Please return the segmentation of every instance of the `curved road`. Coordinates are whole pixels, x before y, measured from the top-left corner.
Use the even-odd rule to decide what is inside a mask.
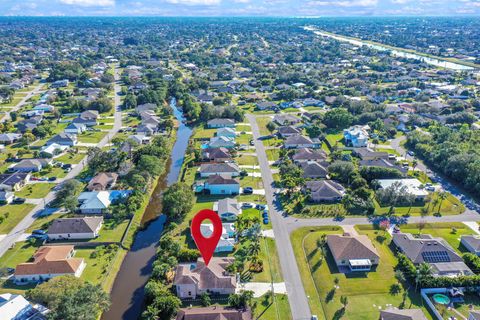
[[[304,320],[311,319],[311,314],[308,302],[298,268],[290,239],[290,233],[298,228],[305,227],[335,225],[346,225],[369,224],[374,221],[366,217],[356,217],[346,218],[340,221],[330,218],[297,219],[293,217],[283,217],[283,211],[279,202],[275,197],[273,185],[274,180],[272,174],[268,161],[263,143],[260,139],[261,135],[256,120],[257,115],[247,114],[246,117],[251,125],[251,129],[254,139],[255,147],[260,166],[265,192],[266,199],[270,209],[270,215],[282,272],[286,285],[292,316],[294,320]],[[480,221],[480,216],[475,208],[470,209],[467,207],[466,211],[459,215],[442,216],[410,217],[406,218],[400,217],[392,217],[392,223],[416,223],[421,221],[430,222],[459,222]],[[444,179],[431,173],[425,165],[419,161],[417,167],[419,169],[426,172],[431,176],[441,185],[443,189],[452,193],[465,203],[465,199],[471,200],[466,197],[454,186]],[[401,154],[405,156],[406,152],[400,145],[401,141],[406,139],[401,137],[392,141],[392,146]],[[407,154],[407,159],[413,160]]]

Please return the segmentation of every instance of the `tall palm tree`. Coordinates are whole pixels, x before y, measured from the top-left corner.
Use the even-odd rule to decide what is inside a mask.
[[[440,203],[438,209],[438,213],[440,213],[441,208],[443,201],[447,198],[447,194],[444,190],[443,192],[440,192],[438,196],[440,199]]]
[[[259,253],[261,248],[260,246],[260,242],[258,240],[256,241],[251,242],[248,248],[248,251],[250,255],[254,256],[258,256]]]
[[[425,263],[420,264],[418,268],[417,269],[417,274],[415,279],[416,285],[416,289],[418,288],[418,284],[422,282],[426,279],[431,276],[432,272],[431,267],[430,265],[424,262]]]

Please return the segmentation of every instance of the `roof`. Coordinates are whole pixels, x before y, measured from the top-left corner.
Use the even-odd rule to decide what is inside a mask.
[[[327,235],[327,243],[336,261],[337,260],[369,259],[370,260],[379,258],[379,255],[376,249],[371,242],[367,235],[362,235],[354,236],[347,234],[343,235]]]
[[[323,198],[336,198],[341,197],[345,194],[345,188],[338,183],[334,181],[330,180],[316,180],[314,181],[306,181],[305,187],[311,192],[312,196],[315,196]]]
[[[176,273],[173,284],[175,285],[186,284],[194,284],[201,290],[220,288],[236,288],[236,276],[233,274],[229,274],[226,270],[227,266],[231,265],[236,260],[232,257],[213,257],[210,261],[208,266],[205,265],[203,258],[198,259],[196,264],[192,269],[192,264],[180,264],[177,266]]]
[[[278,132],[283,135],[286,134],[300,134],[301,132],[301,130],[295,127],[291,126],[283,126],[278,128]]]
[[[78,258],[69,258],[70,254],[74,250],[74,246],[70,245],[65,245],[63,246],[41,246],[33,256],[34,261],[30,263],[22,263],[18,265],[15,270],[15,276],[30,275],[55,274],[74,274],[85,260]]]
[[[80,114],[80,117],[84,119],[97,119],[99,116],[99,112],[96,110],[86,110]]]
[[[222,306],[209,306],[211,307],[198,308],[200,307],[192,308],[188,308],[180,309],[177,314],[176,320],[249,320],[253,319],[252,315],[250,310],[239,310],[228,307]]]
[[[309,148],[300,148],[299,150],[298,148],[292,158],[296,161],[307,160],[322,160],[327,158],[327,157],[326,153],[322,150],[313,150]]]
[[[297,135],[292,135],[287,138],[284,143],[285,145],[289,145],[308,144],[313,144],[313,141],[309,138],[299,134],[295,134]]]
[[[424,196],[428,195],[428,192],[423,189],[419,187],[423,184],[417,179],[381,179],[377,180],[381,187],[385,189],[389,187],[398,182],[402,185],[400,186],[405,186],[408,193],[415,196]]]
[[[48,229],[48,234],[61,234],[68,233],[72,234],[81,233],[91,233],[96,231],[99,226],[103,223],[103,217],[84,217],[82,218],[66,218],[58,219],[54,220]]]
[[[415,237],[409,233],[393,233],[393,240],[395,244],[413,263],[418,264],[425,262],[429,263],[448,262],[460,262],[464,260],[441,238],[433,238],[431,235],[425,234]]]
[[[45,159],[24,159],[13,166],[14,169],[23,168],[29,168],[36,167],[34,168],[42,167],[46,166],[49,162],[49,160]]]
[[[17,319],[17,316],[21,315],[26,310],[31,309],[30,303],[21,295],[12,294],[8,293],[0,294],[0,312],[2,316],[2,319]]]
[[[200,167],[200,173],[237,173],[240,171],[237,165],[233,163],[210,163],[206,164],[202,164]]]
[[[231,158],[231,156],[227,148],[219,147],[221,148],[208,148],[203,150],[204,157],[212,159],[221,158]]]
[[[310,177],[326,177],[328,173],[328,170],[323,165],[318,162],[314,161],[308,161],[302,163],[301,166],[303,170],[304,171],[303,176],[307,178]]]
[[[110,193],[107,191],[95,191],[91,192],[83,192],[80,194],[78,199],[80,203],[80,209],[104,209],[108,208],[111,202],[110,197]]]
[[[233,213],[237,215],[239,214],[239,208],[237,200],[233,198],[224,198],[226,199],[222,199],[218,200],[217,205],[217,211],[219,215],[223,214],[224,213]]]
[[[26,180],[29,174],[30,173],[18,172],[14,172],[16,173],[8,174],[0,174],[0,184],[4,185],[13,186],[22,181]]]
[[[432,263],[430,264],[432,268],[433,274],[445,274],[466,275],[473,275],[473,273],[467,265],[462,261],[459,261],[455,262],[448,262]]]
[[[215,174],[217,175],[213,175],[209,176],[206,182],[209,185],[226,185],[233,184],[238,185],[239,183],[237,179],[230,178],[226,177],[224,177],[221,175]]]
[[[296,123],[300,122],[300,119],[298,117],[288,114],[278,114],[274,116],[273,121],[274,121],[280,124],[291,123]]]
[[[89,181],[89,183],[87,187],[88,190],[105,190],[109,184],[115,183],[118,177],[118,173],[108,172],[103,172],[99,173]]]
[[[224,118],[214,118],[216,119],[212,119],[207,122],[208,126],[215,125],[234,125],[235,123],[236,122],[232,119]]]
[[[428,320],[420,309],[395,309],[391,308],[393,309],[384,310],[380,311],[380,319],[383,320]]]
[[[476,251],[480,251],[480,236],[476,235],[462,235],[461,238],[462,243],[465,243],[469,245],[472,249]]]

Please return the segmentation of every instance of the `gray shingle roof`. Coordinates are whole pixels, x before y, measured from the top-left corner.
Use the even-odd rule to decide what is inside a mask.
[[[48,234],[61,234],[68,233],[72,234],[79,233],[89,233],[94,232],[103,221],[103,217],[85,217],[83,218],[63,218],[54,220],[48,230]]]

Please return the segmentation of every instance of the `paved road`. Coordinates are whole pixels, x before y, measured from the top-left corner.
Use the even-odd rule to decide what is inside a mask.
[[[254,115],[247,115],[253,133],[255,146],[260,166],[265,192],[266,199],[269,206],[272,225],[275,236],[276,244],[283,276],[288,294],[289,302],[292,313],[293,320],[306,320],[311,318],[310,309],[294,254],[290,239],[286,221],[283,217],[280,205],[275,198],[273,191],[273,177],[271,172],[263,143],[259,139],[261,135]]]
[[[38,204],[20,221],[5,238],[0,241],[0,258],[5,253],[30,226],[35,220],[40,212],[45,209],[45,205],[52,201],[55,197],[55,191],[50,191],[41,203]],[[121,103],[120,95],[121,89],[119,82],[120,78],[117,67],[115,70],[115,83],[114,87],[115,95],[114,101],[115,105],[115,119],[113,128],[110,131],[98,144],[100,148],[106,145],[116,133],[120,130],[122,122]],[[87,162],[86,157],[67,174],[65,178],[59,180],[60,183],[66,180],[74,178],[82,171]]]
[[[43,83],[38,85],[37,85],[34,89],[27,93],[27,95],[19,101],[19,103],[12,108],[1,118],[0,123],[2,123],[6,121],[11,119],[10,114],[10,112],[14,112],[17,111],[26,104],[29,99],[33,96],[39,93],[44,85]]]
[[[273,230],[275,237],[278,252],[283,275],[286,285],[293,319],[297,320],[310,319],[311,315],[308,302],[300,276],[298,268],[290,240],[290,233],[298,228],[305,227],[335,225],[346,225],[369,224],[375,222],[366,217],[358,217],[346,218],[340,221],[333,218],[323,218],[299,219],[292,217],[284,217],[280,203],[276,199],[274,193],[272,172],[270,168],[263,143],[259,138],[261,137],[255,115],[248,114],[246,116],[251,126],[254,139],[256,152],[258,157],[264,185],[266,199],[270,209]],[[417,217],[391,217],[392,223],[417,223],[421,221],[430,223],[437,222],[461,222],[480,221],[480,216],[477,211],[467,208],[463,214],[437,217],[435,216]],[[444,190],[448,191],[455,195],[462,200],[467,199],[456,187],[444,179],[433,173],[419,160],[417,168],[428,173],[429,175],[434,177]],[[399,144],[406,138],[402,137],[392,141],[392,146],[403,156],[410,160],[413,160]]]

